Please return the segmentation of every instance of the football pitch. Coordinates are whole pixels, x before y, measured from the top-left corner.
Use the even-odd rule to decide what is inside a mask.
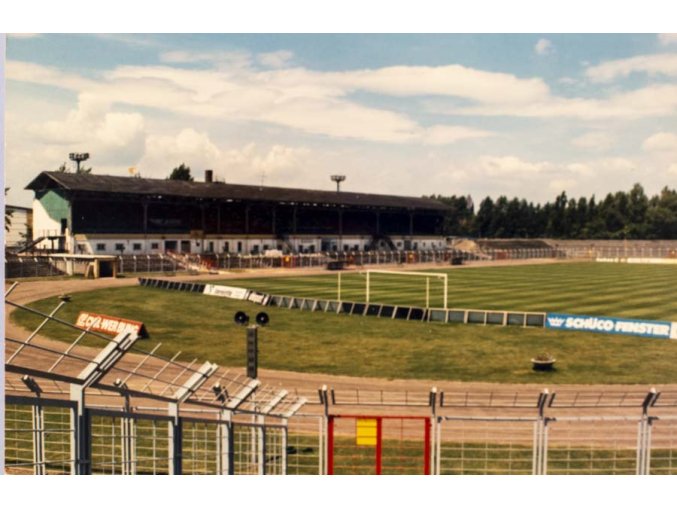
[[[244,310],[252,317],[264,309],[271,317],[270,325],[260,331],[260,368],[361,377],[525,383],[677,383],[677,341],[529,328],[418,322],[263,307],[252,303],[191,293],[136,286],[73,294],[72,301],[59,312],[60,318],[73,323],[81,310],[144,321],[152,337],[139,345],[149,349],[161,342],[164,356],[183,350],[182,358],[212,361],[224,366],[243,367],[245,362],[244,330],[232,322],[235,311]],[[457,269],[449,269],[449,307],[505,310],[556,311],[677,321],[677,299],[673,295],[677,282],[676,267],[582,263]],[[273,294],[335,299],[337,274],[208,281],[212,283],[245,287]],[[420,280],[394,276],[374,292],[373,300],[412,305],[421,303]],[[343,300],[364,300],[364,274],[342,273]],[[552,372],[533,372],[529,359],[542,352],[549,352],[557,358],[557,369]],[[24,312],[14,312],[11,320],[33,330],[42,320]],[[73,336],[47,324],[40,334],[72,342]],[[58,301],[55,297],[30,304],[44,311],[51,311]]]
[[[677,266],[593,263],[571,263],[453,269],[425,270],[432,273],[446,273],[448,277],[448,308],[517,311],[556,312],[666,320],[677,320]],[[362,272],[348,271],[341,274],[341,291],[338,290],[338,274],[296,277],[258,278],[239,280],[232,284],[272,294],[333,300],[341,299],[345,301],[364,302],[366,295],[366,275]],[[426,306],[426,278],[373,273],[370,282],[370,301],[375,303]],[[443,307],[443,282],[430,278],[429,283],[430,307]]]

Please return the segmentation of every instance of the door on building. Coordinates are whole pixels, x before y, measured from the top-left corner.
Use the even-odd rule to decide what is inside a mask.
[[[172,240],[168,240],[164,242],[164,248],[167,253],[167,251],[176,252],[177,250],[177,241]]]
[[[409,475],[418,474],[429,475],[431,471],[431,421],[430,417],[331,415],[328,420],[327,445],[328,443],[327,470],[329,475],[354,475],[358,474],[373,475]]]
[[[190,241],[188,240],[182,240],[181,243],[181,253],[190,253],[191,250],[190,245]]]

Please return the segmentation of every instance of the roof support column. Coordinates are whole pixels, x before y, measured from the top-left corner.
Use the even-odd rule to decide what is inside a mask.
[[[276,215],[277,205],[273,204],[272,207],[272,234],[275,235],[276,233]]]
[[[143,225],[142,223],[143,230],[143,234],[147,236],[148,230],[148,206],[149,206],[148,202],[144,202],[142,203],[143,215]]]
[[[339,208],[338,213],[338,232],[339,236],[338,245],[338,250],[340,253],[343,249],[342,240],[343,242],[343,210]]]

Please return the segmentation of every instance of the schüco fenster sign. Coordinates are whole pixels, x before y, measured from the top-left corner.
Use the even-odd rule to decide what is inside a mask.
[[[548,313],[546,319],[546,328],[559,330],[593,332],[634,336],[671,339],[677,339],[677,323],[673,322],[606,317],[552,313]]]
[[[115,336],[122,332],[134,331],[142,338],[148,338],[149,335],[143,323],[122,318],[82,311],[78,315],[75,325],[80,328]]]

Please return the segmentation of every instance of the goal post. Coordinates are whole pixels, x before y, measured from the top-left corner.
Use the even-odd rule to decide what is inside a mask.
[[[430,307],[430,279],[441,280],[443,283],[443,308],[447,310],[448,304],[448,275],[445,273],[406,271],[371,270],[366,270],[366,283],[365,292],[366,298],[365,302],[370,303],[372,291],[372,274],[394,275],[408,277],[425,277],[425,303],[426,309]]]

